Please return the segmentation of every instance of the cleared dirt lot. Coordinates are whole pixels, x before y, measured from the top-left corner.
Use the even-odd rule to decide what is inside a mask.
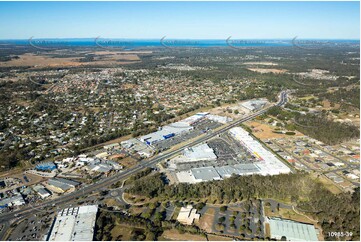
[[[290,135],[274,133],[273,131],[274,131],[276,127],[266,124],[256,121],[249,121],[244,124],[251,128],[253,132],[252,134],[256,136],[257,138],[262,139],[266,139],[281,138],[290,137]],[[304,136],[303,134],[297,131],[292,131],[296,134],[291,136]]]
[[[259,68],[247,68],[247,69],[252,71],[254,72],[263,73],[261,74],[266,73],[271,73],[278,74],[287,72],[287,70],[283,69],[275,69]]]
[[[199,223],[199,227],[203,229],[208,232],[212,232],[212,226],[214,219],[215,214],[215,210],[214,208],[211,208],[207,209],[206,213],[200,217]]]

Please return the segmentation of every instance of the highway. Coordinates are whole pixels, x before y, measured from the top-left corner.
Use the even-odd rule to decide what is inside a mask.
[[[26,216],[44,211],[46,207],[51,206],[53,207],[68,203],[80,197],[91,193],[95,191],[100,191],[100,190],[109,186],[112,184],[124,179],[128,178],[135,173],[139,172],[147,167],[153,166],[163,160],[169,158],[183,150],[185,147],[197,145],[218,135],[229,130],[230,129],[239,125],[239,124],[252,119],[266,112],[270,108],[274,106],[280,106],[284,105],[287,101],[287,97],[288,91],[282,91],[279,95],[279,100],[277,104],[268,107],[258,111],[248,116],[235,121],[220,129],[202,136],[191,142],[183,145],[175,150],[168,151],[158,154],[158,155],[147,160],[142,161],[142,163],[135,166],[125,171],[103,179],[95,183],[79,189],[69,194],[67,194],[55,199],[43,202],[39,204],[24,207],[12,212],[5,213],[0,215],[0,222],[10,221],[15,218],[19,219]]]

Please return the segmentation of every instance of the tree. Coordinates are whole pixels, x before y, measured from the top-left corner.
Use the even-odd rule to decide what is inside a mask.
[[[220,223],[220,224],[224,222],[225,222],[226,218],[223,216],[218,219],[218,223]]]
[[[223,212],[225,212],[227,210],[227,206],[222,206],[221,208],[220,206],[220,211]]]

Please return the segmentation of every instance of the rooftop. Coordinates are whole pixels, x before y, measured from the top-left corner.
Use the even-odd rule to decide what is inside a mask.
[[[217,157],[214,153],[213,149],[208,146],[208,144],[202,144],[200,145],[191,147],[184,150],[184,155],[189,161],[208,160],[212,160],[217,158]]]
[[[260,174],[265,175],[275,175],[283,173],[287,173],[291,172],[290,168],[285,165],[282,161],[271,152],[263,146],[260,142],[255,139],[246,131],[240,127],[236,127],[231,129],[230,130],[230,134],[244,146],[252,155],[258,159],[257,165],[260,170]]]
[[[193,205],[189,205],[186,207],[182,207],[178,215],[177,219],[180,223],[188,225],[192,225],[194,221],[195,220],[199,219],[200,215],[200,214],[195,213],[198,211],[191,206]]]
[[[215,168],[210,166],[211,167],[207,167],[195,168],[191,169],[191,171],[196,180],[207,181],[216,180],[220,180],[221,178],[217,172]]]
[[[269,218],[271,237],[277,239],[281,239],[283,235],[284,236],[285,236],[287,240],[296,241],[318,241],[317,235],[315,227],[311,224],[307,224],[285,219],[277,218]]]
[[[94,229],[98,207],[95,205],[84,206],[71,208],[67,208],[60,211],[57,216],[53,227],[50,232],[49,239],[47,240],[54,241],[92,241],[93,237]]]

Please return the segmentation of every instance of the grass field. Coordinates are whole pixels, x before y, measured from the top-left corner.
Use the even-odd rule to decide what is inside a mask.
[[[275,128],[273,126],[256,121],[250,121],[245,123],[246,126],[251,128],[252,130],[252,134],[258,138],[262,140],[262,139],[266,139],[281,138],[289,137],[289,135],[276,133],[273,132]],[[296,133],[296,134],[292,136],[304,136],[303,134],[297,131],[292,131]]]
[[[164,240],[183,241],[206,241],[206,239],[204,236],[200,235],[193,234],[187,233],[180,233],[178,230],[174,229],[170,229],[172,230],[168,230],[164,231],[162,235],[159,239],[160,240]]]
[[[342,192],[342,190],[335,185],[332,181],[322,175],[317,178],[315,178],[315,180],[321,182],[324,186],[326,188],[334,194],[338,194]]]
[[[302,215],[302,213],[298,214],[294,211],[291,209],[280,208],[279,211],[272,212],[269,206],[265,206],[264,209],[265,211],[265,215],[269,217],[281,217],[285,219],[288,219],[300,222],[314,224],[315,222]]]

